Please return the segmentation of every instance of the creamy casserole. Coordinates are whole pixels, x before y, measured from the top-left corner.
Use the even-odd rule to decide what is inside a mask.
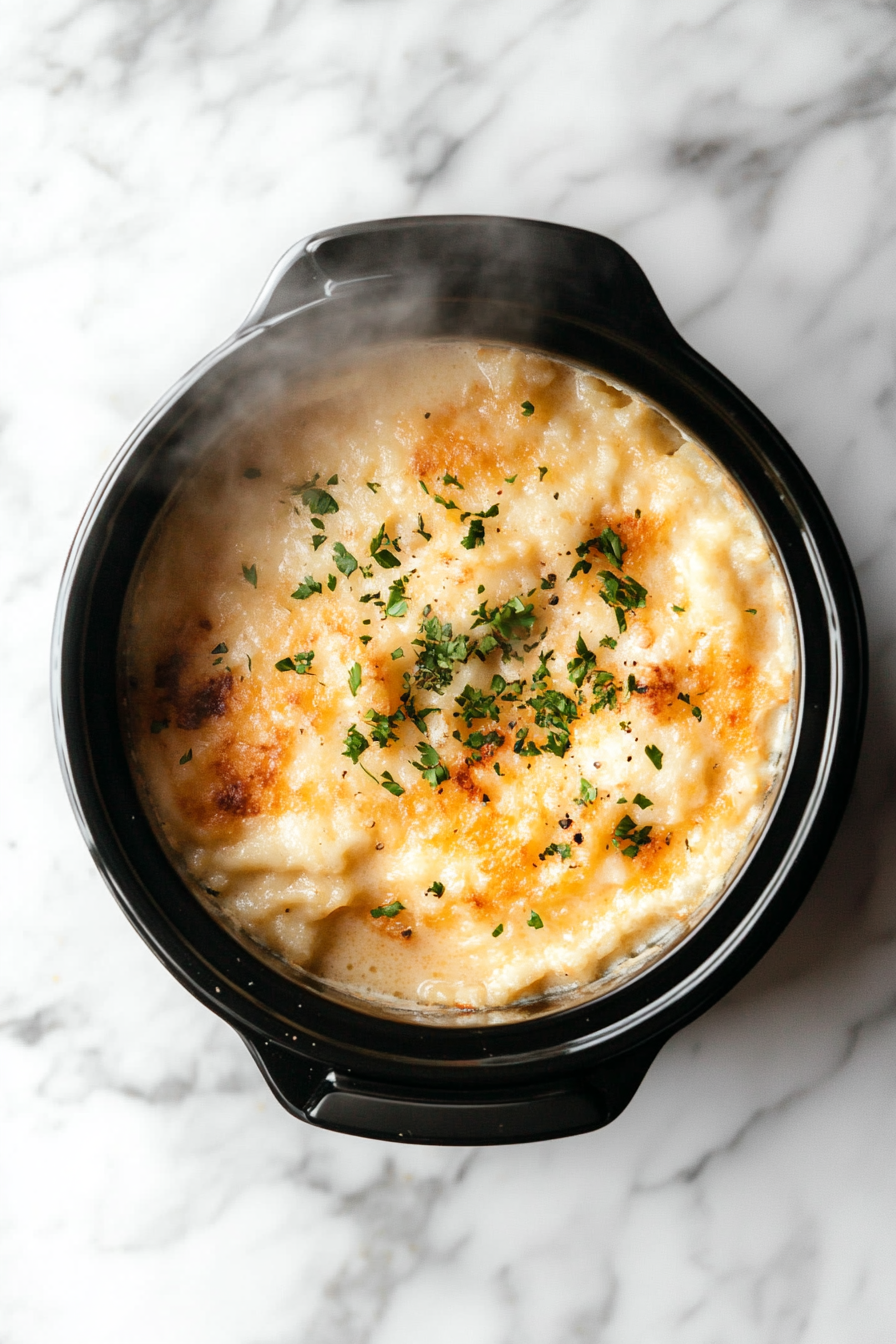
[[[714,458],[643,401],[592,373],[521,350],[423,341],[378,352],[284,394],[275,408],[215,445],[179,487],[150,537],[131,586],[122,636],[124,702],[133,766],[148,810],[184,878],[219,917],[289,963],[344,991],[376,1000],[463,1008],[498,1007],[596,981],[672,940],[720,896],[766,816],[791,745],[795,675],[794,621],[785,582],[753,509]]]

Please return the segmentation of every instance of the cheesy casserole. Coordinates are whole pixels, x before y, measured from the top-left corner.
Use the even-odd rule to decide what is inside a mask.
[[[217,917],[302,972],[367,1001],[470,1009],[510,1005],[617,976],[693,924],[723,892],[767,815],[790,748],[796,678],[794,622],[785,580],[752,507],[711,455],[638,397],[585,370],[521,350],[454,342],[420,342],[383,349],[285,392],[275,408],[214,445],[177,489],[148,541],[131,586],[122,635],[124,712],[133,765],[148,811],[183,877]]]

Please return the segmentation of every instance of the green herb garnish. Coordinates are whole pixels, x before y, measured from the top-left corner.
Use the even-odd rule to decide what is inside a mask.
[[[394,796],[399,797],[403,795],[405,791],[403,787],[396,781],[388,771],[385,771],[380,782],[381,786]]]
[[[466,536],[461,539],[461,546],[469,550],[474,549],[475,547],[484,545],[485,539],[485,534],[484,523],[479,519],[473,518],[470,523]]]
[[[618,641],[608,636],[604,636],[599,643],[599,647],[605,647],[611,649],[616,649]]]
[[[446,473],[442,478],[444,485],[452,485],[462,490],[465,488],[460,481],[454,476]]]
[[[649,843],[650,833],[652,829],[652,825],[646,825],[638,828],[634,820],[627,813],[617,825],[611,838],[615,848],[619,849],[621,844],[626,845],[621,851],[624,856],[634,859],[637,856],[641,847]]]
[[[588,782],[583,776],[580,780],[580,792],[576,802],[583,806],[593,804],[596,800],[598,795],[598,791],[596,787]]]
[[[531,416],[534,412],[534,406],[530,401],[526,400],[521,404],[521,409],[524,416],[527,417]]]
[[[506,483],[510,484],[515,483],[518,473],[511,477],[504,478]]]
[[[499,923],[492,932],[492,937],[497,938],[503,933],[504,929],[503,923]]]
[[[539,929],[543,928],[543,919],[535,912],[531,910],[529,919],[526,924],[533,929]]]
[[[193,756],[192,747],[180,758],[179,763],[180,765],[184,765],[192,760]]]
[[[390,656],[393,661],[397,660],[403,657],[404,655],[403,649],[400,647],[393,650],[392,651]]]
[[[313,479],[303,485],[291,487],[291,494],[301,496],[302,501],[312,514],[323,515],[339,512],[339,506],[337,502],[329,492],[315,485],[320,473],[315,473]]]
[[[358,563],[356,559],[345,547],[341,542],[334,542],[333,549],[336,568],[346,577],[350,577],[358,568]]]
[[[337,580],[335,575],[332,573],[328,575],[327,584],[329,591],[334,591],[337,584]]]
[[[311,675],[311,664],[316,654],[312,651],[298,652],[292,658],[286,657],[275,663],[275,670],[282,672],[293,672],[299,675]]]
[[[397,899],[389,904],[371,909],[370,913],[373,918],[377,919],[382,917],[391,918],[395,916],[401,911],[405,909],[404,905]]]
[[[334,485],[338,484],[338,476],[339,475],[335,474],[329,478],[326,485]]]
[[[226,654],[228,651],[228,646],[222,642],[217,645],[211,652],[213,655],[222,654]]]
[[[380,483],[376,482],[367,482],[366,484],[368,489],[370,489],[372,493],[376,494],[382,487]]]
[[[430,895],[430,894],[440,899],[445,890],[444,884],[439,881],[433,881],[423,894]]]
[[[342,754],[346,756],[355,764],[359,764],[359,758],[369,747],[370,743],[359,730],[356,725],[352,725],[349,730],[344,740],[345,750]]]
[[[678,614],[684,614],[686,609],[682,607],[672,603],[672,610]]]
[[[389,589],[384,610],[384,616],[397,618],[406,615],[408,610],[408,605],[405,595],[405,589],[409,580],[406,576],[393,581]]]
[[[745,609],[746,614],[751,614],[756,615],[757,613],[757,609],[749,608],[751,609]]]
[[[385,524],[382,524],[378,532],[371,541],[369,549],[374,560],[382,567],[386,569],[399,567],[401,562],[393,552],[401,551],[398,539],[391,539],[386,531]]]
[[[415,532],[423,537],[427,541],[431,540],[432,534],[426,531],[422,514],[418,513],[418,525]]]
[[[355,661],[349,671],[348,678],[348,683],[353,697],[356,696],[360,687],[362,678],[362,670],[359,663]]]
[[[633,803],[640,808],[645,809],[653,806],[652,801],[647,798],[640,792],[633,797]]]
[[[400,723],[405,722],[405,715],[400,708],[392,715],[384,714],[369,708],[364,719],[372,725],[371,736],[381,748],[385,748],[391,741],[399,741],[395,729]]]
[[[325,534],[319,533],[315,533],[311,539],[313,548],[315,552],[326,542],[327,538]]]
[[[445,689],[453,679],[456,663],[466,663],[472,651],[468,637],[464,635],[453,636],[451,623],[440,623],[436,616],[423,620],[420,629],[423,638],[414,640],[412,645],[419,649],[414,674],[415,683],[423,690],[440,691]]]
[[[304,580],[291,595],[292,599],[303,600],[308,598],[314,594],[320,594],[322,591],[322,586],[311,575],[306,575]]]
[[[440,758],[434,747],[427,743],[421,742],[415,747],[421,756],[421,762],[412,762],[414,768],[420,771],[426,781],[433,789],[450,778],[449,771]]]
[[[658,771],[662,769],[663,754],[661,750],[654,745],[649,745],[645,747],[645,753],[651,762]]]
[[[544,466],[540,466],[538,469],[539,473],[539,478],[542,482],[548,471],[548,467]]]

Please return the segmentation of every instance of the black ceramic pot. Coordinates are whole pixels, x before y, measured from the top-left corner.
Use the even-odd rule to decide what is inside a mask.
[[[800,461],[759,410],[676,334],[639,267],[620,247],[602,236],[550,224],[492,217],[432,217],[361,224],[321,234],[298,246],[279,264],[243,326],[164,397],[131,436],[100,485],[77,534],[63,579],[54,638],[54,703],[59,751],[73,807],[99,869],[134,926],[183,985],[240,1032],[280,1101],[294,1114],[320,1127],[413,1142],[475,1144],[543,1139],[602,1127],[627,1105],[663,1042],[729,990],[770,946],[802,901],[834,836],[854,773],[866,699],[866,649],[861,605],[849,560],[827,509]],[[797,617],[801,680],[795,736],[788,771],[763,834],[733,884],[691,933],[642,972],[611,992],[509,1021],[484,1017],[459,1028],[374,1011],[295,980],[226,931],[183,884],[159,844],[137,798],[120,727],[116,674],[117,640],[126,588],[149,528],[188,460],[232,413],[277,381],[359,344],[424,336],[468,337],[526,346],[602,371],[671,414],[732,473],[760,515],[777,548]]]

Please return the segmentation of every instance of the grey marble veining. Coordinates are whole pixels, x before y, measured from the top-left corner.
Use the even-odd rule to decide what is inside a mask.
[[[888,1344],[896,1335],[896,818],[893,763],[896,750],[896,11],[891,4],[840,0],[16,0],[0,11],[0,426],[3,868],[0,916],[0,1333],[1,1344],[157,1344],[448,1344],[854,1344]],[[413,1149],[313,1132],[278,1109],[237,1037],[182,991],[132,933],[94,871],[69,811],[54,758],[45,673],[52,609],[65,551],[97,478],[135,421],[173,379],[237,325],[277,256],[306,232],[353,219],[435,211],[489,211],[552,219],[609,233],[636,255],[684,335],[751,395],[795,445],[829,501],[857,566],[867,605],[872,656],[871,727],[845,825],[806,905],[771,953],[731,996],[665,1047],[628,1111],[607,1131],[551,1144],[490,1150]]]

